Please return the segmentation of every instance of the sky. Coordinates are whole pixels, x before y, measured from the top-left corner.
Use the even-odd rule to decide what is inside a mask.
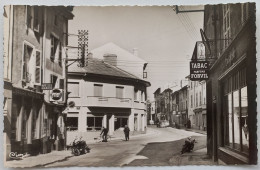
[[[110,42],[114,43],[127,51],[132,52],[134,47],[138,49],[138,56],[148,62],[147,71],[148,76],[147,81],[151,81],[151,87],[148,87],[147,91],[149,100],[153,100],[153,92],[160,87],[163,89],[175,86],[189,74],[189,62],[195,46],[195,41],[201,41],[199,28],[203,28],[203,12],[179,13],[177,15],[172,6],[150,6],[141,7],[136,6],[132,7],[128,6],[112,7],[93,7],[81,6],[79,7],[74,7],[73,13],[75,16],[73,20],[69,21],[69,34],[77,34],[78,30],[84,29],[89,31],[89,51]],[[203,6],[184,6],[179,8],[179,10],[192,10],[203,9]],[[69,45],[73,46],[77,46],[77,37],[73,36],[69,36]]]

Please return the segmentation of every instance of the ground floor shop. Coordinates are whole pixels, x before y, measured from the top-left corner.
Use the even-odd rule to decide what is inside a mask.
[[[15,152],[24,154],[27,153],[33,155],[41,153],[47,153],[53,150],[60,150],[64,149],[65,145],[65,125],[63,119],[62,111],[62,107],[44,102],[43,93],[35,92],[29,90],[17,88],[13,88],[12,104],[11,127],[11,152]]]
[[[96,134],[96,138],[101,133],[102,127],[106,127],[108,129],[109,135],[113,135],[117,131],[122,131],[126,125],[129,127],[132,132],[136,131],[141,132],[145,132],[147,124],[147,119],[145,110],[130,109],[114,108],[87,108],[81,107],[78,111],[74,110],[70,110],[67,114],[66,122],[67,128],[67,146],[71,143],[75,137],[80,135],[83,139],[87,140],[91,140]]]
[[[227,60],[220,60],[216,68],[211,70],[210,74],[210,78],[207,82],[207,144],[208,154],[212,156],[213,159],[221,164],[255,164],[257,161],[257,145],[256,124],[257,120],[256,115],[257,115],[256,108],[256,78],[255,55],[255,45],[253,41],[251,45],[246,41],[251,40],[247,34],[243,34],[241,40],[233,42],[232,45],[239,46],[240,51],[237,51],[233,57],[232,63],[227,63],[229,57],[235,53],[227,52],[221,57]]]

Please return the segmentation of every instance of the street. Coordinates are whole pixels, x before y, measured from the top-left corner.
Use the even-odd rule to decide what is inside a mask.
[[[180,154],[180,151],[184,142],[184,139],[190,136],[194,137],[198,142],[195,146],[194,150],[200,149],[206,146],[206,136],[201,134],[183,130],[182,129],[166,128],[159,128],[151,127],[147,129],[151,131],[152,129],[153,133],[146,135],[130,138],[130,141],[124,141],[122,136],[122,140],[117,140],[106,143],[102,143],[90,144],[91,152],[87,154],[79,156],[74,156],[67,159],[63,161],[59,161],[51,164],[46,165],[45,167],[57,167],[80,166],[143,166],[147,165],[154,166],[165,166],[170,165],[169,160],[175,155]]]

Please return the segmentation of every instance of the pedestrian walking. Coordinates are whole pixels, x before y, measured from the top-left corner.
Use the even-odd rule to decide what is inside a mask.
[[[104,127],[102,127],[102,130],[100,136],[102,135],[102,140],[103,138],[102,142],[107,142],[107,139],[108,129]]]
[[[129,134],[130,130],[127,125],[125,125],[124,132],[126,141],[130,140],[129,139]]]

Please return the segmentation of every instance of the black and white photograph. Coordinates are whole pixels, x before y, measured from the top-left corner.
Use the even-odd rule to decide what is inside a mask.
[[[136,167],[202,165],[216,166],[239,165],[258,165],[257,134],[257,81],[256,2],[205,4],[199,5],[170,5],[122,6],[52,5],[9,4],[3,6],[3,46],[3,112],[3,122],[2,143],[4,168],[26,168],[99,167]]]

